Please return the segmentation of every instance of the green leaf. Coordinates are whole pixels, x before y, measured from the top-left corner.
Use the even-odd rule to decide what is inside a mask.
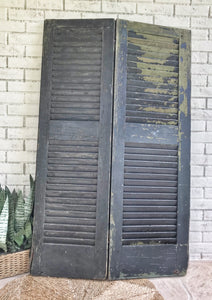
[[[35,182],[30,174],[30,191],[29,196],[25,199],[24,212],[24,222],[27,222],[29,220],[32,213],[33,207],[34,198],[35,188]]]
[[[0,192],[0,215],[2,210],[3,209],[6,197],[5,196],[5,192],[1,187]]]
[[[18,198],[15,211],[15,231],[17,232],[22,229],[24,229],[25,218],[24,217],[24,200],[23,195],[21,191],[19,191],[18,194]]]
[[[26,239],[29,239],[32,235],[32,228],[31,223],[29,220],[25,225],[25,233]]]
[[[9,202],[9,215],[8,228],[7,239],[7,243],[8,251],[11,252],[15,252],[16,250],[15,241],[14,243],[15,227],[15,209],[18,198],[18,195],[14,189],[12,193],[10,193]]]
[[[19,231],[15,233],[14,238],[14,240],[19,247],[21,247],[24,241],[24,229],[23,229],[19,230]]]
[[[7,249],[6,241],[7,237],[8,222],[9,210],[9,206],[8,195],[7,197],[2,210],[0,216],[0,248],[4,250],[6,253]]]

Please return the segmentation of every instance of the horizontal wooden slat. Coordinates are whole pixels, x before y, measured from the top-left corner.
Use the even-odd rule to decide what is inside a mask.
[[[161,217],[156,215],[154,218],[143,217],[141,220],[141,218],[137,219],[124,219],[123,222],[123,226],[144,225],[148,225],[150,226],[155,225],[159,226],[164,225],[176,225],[176,218],[167,218],[163,216]]]
[[[97,190],[96,186],[94,185],[83,185],[69,184],[71,183],[65,184],[66,183],[58,184],[49,184],[49,182],[46,186],[46,190],[51,190],[64,191],[78,191],[83,192],[81,191],[92,192],[96,192]]]
[[[163,155],[157,155],[153,153],[139,153],[138,151],[133,153],[131,153],[127,151],[126,153],[125,151],[125,159],[128,160],[150,161],[162,161],[163,163],[166,162],[177,162],[177,157],[172,155],[173,156]]]
[[[52,210],[61,211],[65,210],[75,212],[73,211],[80,212],[96,212],[96,205],[91,205],[93,204],[87,205],[81,205],[65,204],[51,203],[53,202],[49,203],[47,203],[45,207],[48,211],[48,209]]]
[[[137,79],[132,79],[128,78],[127,83],[128,86],[137,87],[142,87],[164,89],[173,90],[178,89],[178,84],[176,83],[163,83],[159,81],[151,81],[151,77],[150,79],[149,77],[150,81],[146,80],[140,80],[139,78]]]
[[[50,138],[49,140],[49,144],[51,145],[68,146],[66,145],[71,146],[80,146],[97,147],[98,145],[98,141],[92,140],[86,141],[88,140],[59,140]]]
[[[127,143],[125,147],[125,154],[143,154],[154,155],[159,158],[160,156],[160,160],[162,155],[165,160],[167,156],[173,158],[171,157],[175,157],[175,159],[177,159],[176,156],[178,153],[177,154],[177,149],[163,148],[159,148],[161,149],[155,148],[154,148],[152,144],[147,144],[146,146],[148,147],[139,147],[137,146],[138,144],[135,146],[130,146],[134,144],[132,143]],[[159,145],[157,144],[155,144],[156,147]]]
[[[135,49],[139,51],[152,52],[160,52],[166,54],[166,59],[168,59],[168,57],[174,54],[174,55],[178,55],[179,51],[177,47],[177,49],[165,47],[162,47],[161,43],[156,43],[151,41],[141,40],[135,38],[129,38],[128,41],[128,49]]]
[[[155,114],[155,117],[152,113],[151,116],[151,117],[146,114],[139,114],[138,116],[134,113],[128,113],[126,117],[126,121],[128,122],[135,123],[148,124],[165,125],[174,125],[178,124],[178,121],[177,116],[172,116],[164,118],[161,115]]]
[[[54,101],[51,105],[52,108],[60,108],[65,109],[67,108],[76,109],[76,108],[80,110],[83,109],[98,109],[100,108],[100,104],[99,103],[91,102],[78,102],[70,101],[68,102]]]
[[[153,186],[170,187],[176,187],[177,185],[177,181],[173,181],[155,180],[148,180],[150,179],[142,180],[137,180],[125,179],[124,182],[124,186]]]
[[[66,197],[68,198],[62,197],[49,196],[49,197],[44,198],[46,199],[46,203],[67,204],[72,205],[94,205],[96,204],[96,200],[94,197],[93,199],[76,197],[74,198]]]
[[[177,89],[168,90],[166,89],[159,88],[143,87],[137,87],[128,85],[127,87],[127,91],[129,92],[142,93],[148,93],[162,95],[166,95],[177,96],[178,94],[178,93]]]
[[[154,151],[154,149],[157,149],[158,153],[160,153],[162,148],[163,150],[164,151],[177,150],[179,146],[170,144],[165,144],[151,143],[151,142],[147,144],[143,143],[127,142],[126,141],[125,148],[125,153],[129,147],[132,148],[137,148],[141,149],[141,148],[150,150],[151,148],[151,151]]]
[[[133,45],[128,44],[128,51],[127,49],[128,55],[139,56],[137,57],[155,58],[169,61],[173,61],[177,62],[179,61],[179,57],[178,54],[168,54],[161,51],[156,51],[156,49],[149,49],[151,51],[147,51],[138,47],[133,47]]]
[[[53,224],[45,223],[44,226],[44,230],[48,230],[64,231],[68,231],[85,232],[93,232],[93,234],[96,230],[95,226],[93,225],[79,225],[61,224],[57,224],[51,223]]]
[[[136,239],[149,238],[147,239],[154,238],[161,238],[165,237],[167,238],[174,237],[172,238],[176,237],[176,232],[167,231],[163,231],[161,232],[138,232],[136,233],[132,232],[128,232],[123,234],[123,239],[131,239],[138,238]]]
[[[123,226],[123,232],[131,232],[129,233],[136,232],[141,232],[145,231],[150,232],[152,231],[155,232],[162,231],[160,232],[167,231],[175,231],[176,229],[176,225],[143,225],[132,225],[126,226],[127,225]]]
[[[99,109],[87,108],[80,107],[80,108],[71,107],[67,107],[61,108],[63,107],[59,107],[55,108],[51,108],[50,111],[53,114],[57,114],[74,115],[78,115],[82,114],[89,115],[93,116],[93,115],[99,118]]]
[[[85,165],[96,166],[98,161],[97,159],[89,158],[91,159],[85,158],[87,159],[83,158],[67,158],[58,160],[57,158],[49,158],[48,160],[49,164],[48,166],[48,170],[70,170],[68,169],[70,165]]]
[[[130,219],[147,218],[170,218],[175,219],[176,217],[176,213],[174,212],[124,212],[123,214],[123,218],[126,219]]]
[[[124,176],[125,180],[129,179],[132,180],[163,180],[172,181],[176,182],[177,180],[177,173],[176,169],[173,173],[175,174],[165,174],[161,172],[155,173],[151,173],[151,169],[150,172],[149,169],[145,171],[145,169],[144,168],[142,173],[125,173]],[[148,174],[148,170],[149,172]]]
[[[141,206],[145,205],[152,206],[176,206],[177,202],[177,200],[157,199],[158,200],[152,199],[124,199],[123,204],[123,205],[127,207],[128,205],[131,206]]]
[[[63,191],[47,190],[46,192],[46,196],[55,197],[76,198],[78,197],[83,199],[86,198],[96,199],[97,194],[96,192],[92,192],[76,191]]]
[[[169,108],[174,109],[172,108],[177,109],[178,107],[178,106],[177,102],[171,102],[159,100],[149,100],[133,98],[127,98],[126,103],[126,108],[131,110],[138,107],[149,107],[147,106],[153,107],[156,109],[161,109],[159,108],[165,109]]]
[[[154,70],[155,72],[160,74],[162,72],[169,72],[170,74],[170,76],[176,76],[172,74],[175,73],[176,73],[178,77],[178,70],[179,70],[177,66],[161,65],[149,63],[137,62],[132,61],[128,60],[127,66],[129,67],[127,68],[136,68],[141,71],[145,69],[148,70]]]
[[[74,53],[67,51],[70,49],[61,48],[60,52],[59,50],[58,52],[58,48],[54,48],[53,51],[53,58],[61,59],[59,58],[68,59],[72,59],[74,60],[79,58],[79,54],[78,53]],[[101,60],[102,57],[101,53],[91,53],[87,52],[89,53],[80,53],[80,57],[81,61],[86,60],[97,60],[95,61]]]
[[[52,183],[59,184],[72,184],[81,185],[79,184],[88,185],[96,185],[97,183],[97,179],[87,178],[82,178],[81,177],[80,182],[78,178],[74,178],[70,177],[71,178],[66,177],[64,178],[53,176],[55,177],[47,177],[47,183],[49,183],[54,184]]]
[[[173,44],[177,46],[174,47],[178,47],[179,43],[179,39],[176,38],[163,36],[150,34],[148,33],[141,32],[129,30],[128,32],[128,36],[134,38],[144,39],[147,40],[156,41],[172,45],[173,47]]]
[[[134,193],[152,193],[177,193],[177,188],[175,187],[166,187],[156,186],[158,187],[151,186],[151,188],[148,186],[124,186],[124,192],[133,194]]]
[[[166,171],[167,169],[167,174],[172,173],[170,174],[175,174],[177,173],[172,170],[177,167],[177,163],[173,162],[154,161],[150,160],[142,161],[130,160],[125,162],[125,170],[128,174],[130,172],[134,173],[138,173],[143,172],[143,167],[146,167],[146,171],[148,172],[157,173],[165,173],[166,175]],[[126,158],[127,160],[127,155]]]
[[[44,229],[44,236],[47,237],[58,237],[59,239],[64,238],[70,238],[85,239],[89,239],[94,240],[95,238],[95,233],[91,232],[86,232],[68,231],[58,231],[54,230],[46,231]]]
[[[161,193],[163,192],[156,193],[152,193],[149,188],[149,191],[147,193],[143,192],[144,193],[135,193],[125,192],[123,198],[126,199],[165,199],[169,200],[171,199],[176,200],[177,198],[177,194],[175,193]]]
[[[65,244],[72,245],[80,245],[78,246],[84,245],[89,246],[93,246],[95,245],[95,241],[92,239],[82,239],[72,238],[54,237],[44,237],[43,242],[45,244],[51,244],[56,245],[54,244],[67,245]]]
[[[141,57],[134,55],[130,54],[129,53],[127,57],[129,61],[134,62],[141,62],[151,64],[155,64],[160,66],[164,65],[165,66],[179,67],[179,63],[178,60],[165,60],[160,58],[154,57],[149,57],[139,56]]]
[[[159,94],[141,92],[139,93],[140,92],[127,91],[127,98],[142,99],[144,99],[143,98],[147,100],[147,99],[152,100],[159,100],[164,101],[177,102],[177,98],[178,99],[176,96],[166,95],[157,95]]]
[[[177,238],[163,238],[159,237],[161,238],[143,238],[126,240],[122,240],[122,245],[131,245],[129,246],[136,245],[140,245],[148,243],[151,244],[175,244],[177,240],[175,239]]]
[[[144,212],[155,212],[157,209],[157,212],[175,212],[176,210],[176,206],[161,206],[157,205],[156,207],[152,206],[143,206],[145,205],[139,206],[132,206],[128,205],[123,207],[123,212],[127,213]]]
[[[58,226],[62,224],[69,225],[82,225],[95,226],[96,224],[96,219],[84,218],[78,218],[66,216],[60,217],[62,216],[45,216],[45,224],[54,224],[58,225]]]
[[[74,172],[66,171],[49,171],[47,174],[48,177],[59,177],[66,178],[64,177],[73,178],[71,177],[76,178],[97,178],[97,172],[93,172],[77,171],[79,172],[73,171]]]
[[[141,81],[141,85],[143,81],[144,82],[149,82],[156,83],[167,84],[171,84],[176,86],[177,85],[178,87],[178,79],[176,76],[175,78],[173,77],[167,76],[169,77],[162,77],[158,74],[154,72],[153,74],[145,74],[147,75],[136,73],[137,72],[133,72],[129,73],[128,71],[127,78],[128,80],[132,80]]]
[[[48,157],[51,158],[81,158],[96,159],[98,157],[98,153],[84,153],[86,152],[80,153],[75,152],[70,153],[64,152],[49,152]]]
[[[83,218],[95,219],[96,215],[96,213],[95,212],[91,212],[85,211],[87,212],[81,211],[60,211],[51,209],[47,209],[45,210],[45,214],[46,216],[61,217],[80,218],[85,219]]]
[[[91,48],[93,52],[93,50],[99,50],[101,49],[101,45],[99,41],[85,41],[84,43],[84,41],[80,39],[81,40],[73,42],[71,41],[57,41],[53,42],[53,47],[70,47],[70,49],[77,48],[85,47],[86,48]]]

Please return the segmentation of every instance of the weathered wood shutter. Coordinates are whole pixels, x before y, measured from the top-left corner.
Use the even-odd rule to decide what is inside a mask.
[[[190,31],[181,30],[158,26],[130,22],[119,20],[117,24],[116,39],[116,55],[113,138],[110,237],[109,278],[145,277],[154,276],[183,274],[186,270],[188,257],[189,196],[190,184],[189,172],[190,148]]]
[[[75,278],[105,278],[107,273],[109,191],[110,187],[110,166],[111,146],[113,75],[114,45],[114,20],[49,20],[45,21],[40,111],[38,148],[37,161],[35,214],[32,263],[31,273],[35,275],[63,276]]]

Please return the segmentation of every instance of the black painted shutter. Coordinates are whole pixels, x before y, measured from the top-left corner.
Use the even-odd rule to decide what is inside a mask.
[[[110,187],[110,166],[111,144],[112,110],[114,42],[114,20],[47,20],[45,22],[40,109],[39,132],[37,161],[35,214],[32,263],[31,271],[33,275],[43,275],[79,278],[105,278],[107,273],[109,191]]]
[[[111,201],[110,235],[109,278],[145,277],[183,274],[187,268],[188,250],[189,202],[190,179],[189,175],[190,147],[190,31],[124,21],[119,20],[117,26],[114,113]]]

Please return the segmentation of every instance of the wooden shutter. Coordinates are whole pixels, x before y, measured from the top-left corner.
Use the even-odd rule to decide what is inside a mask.
[[[188,252],[189,203],[190,180],[189,175],[190,147],[190,31],[124,21],[119,20],[117,26],[114,113],[111,202],[109,274],[109,279],[133,277],[152,277],[164,275],[182,275],[187,268]]]
[[[35,214],[32,263],[31,271],[33,275],[62,276],[76,278],[105,278],[107,273],[108,231],[108,222],[111,142],[113,77],[114,43],[114,20],[109,20],[45,20],[40,112],[36,180]]]

